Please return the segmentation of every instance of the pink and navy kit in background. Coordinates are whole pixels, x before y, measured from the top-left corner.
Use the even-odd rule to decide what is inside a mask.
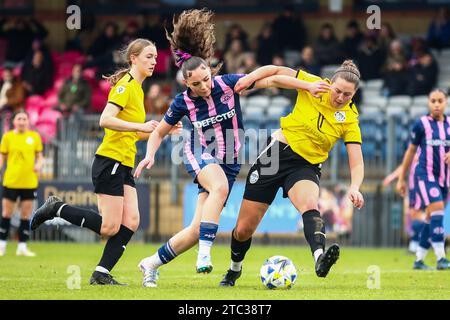
[[[239,151],[243,143],[243,131],[242,114],[239,99],[239,95],[234,92],[234,87],[238,80],[245,75],[241,74],[228,74],[213,77],[211,95],[207,97],[193,97],[190,88],[176,96],[165,115],[164,119],[169,125],[174,125],[186,115],[192,124],[192,128],[190,140],[186,142],[184,149],[184,164],[190,175],[194,178],[194,182],[198,183],[196,178],[201,169],[212,163],[220,164],[228,179],[230,191],[241,166],[238,162]],[[206,192],[199,184],[199,192]]]
[[[415,184],[416,192],[419,194],[424,206],[428,206],[431,202],[446,201],[450,181],[449,166],[445,162],[445,154],[450,151],[450,118],[446,115],[444,121],[437,121],[429,115],[420,117],[414,125],[411,135],[411,143],[419,147],[418,163],[415,172]]]

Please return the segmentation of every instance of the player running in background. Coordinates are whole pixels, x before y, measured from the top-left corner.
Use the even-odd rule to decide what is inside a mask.
[[[285,69],[285,75],[275,77],[277,86],[298,90],[297,100],[292,113],[280,119],[281,128],[273,134],[266,149],[261,154],[248,173],[244,195],[237,222],[231,236],[231,266],[219,286],[233,286],[242,273],[242,266],[245,255],[251,244],[252,236],[276,195],[279,188],[283,188],[283,196],[289,198],[294,206],[302,215],[305,237],[310,246],[315,262],[315,270],[318,277],[326,277],[331,267],[339,259],[339,245],[333,244],[325,251],[326,234],[324,222],[318,209],[319,185],[322,164],[328,157],[329,152],[338,140],[342,138],[345,142],[349,158],[349,164],[351,175],[351,183],[348,193],[349,198],[355,207],[360,208],[364,205],[364,199],[359,190],[364,178],[364,166],[361,145],[362,141],[358,120],[358,112],[352,100],[359,86],[360,72],[351,60],[346,60],[335,72],[331,81],[325,80],[330,86],[330,91],[316,97],[301,88],[300,83],[323,80],[319,77],[300,70]],[[251,73],[234,88],[238,91],[246,89],[254,80]],[[278,164],[278,169],[275,173],[267,171],[274,163]],[[269,79],[261,82],[270,83]]]
[[[419,245],[416,254],[416,260],[414,264],[414,269],[428,270],[432,268],[423,264],[428,250],[432,246],[437,258],[437,270],[450,269],[450,261],[446,259],[444,244],[444,209],[450,183],[449,165],[450,161],[450,118],[444,114],[447,103],[447,95],[443,90],[435,89],[429,95],[428,105],[430,113],[417,120],[412,130],[411,137],[411,142],[404,157],[397,185],[397,190],[403,197],[406,193],[405,176],[410,167],[419,146],[421,150],[415,175],[418,193],[425,206],[426,217],[424,226],[420,234]],[[431,244],[428,240],[431,234]]]
[[[0,257],[5,254],[11,219],[17,199],[19,198],[18,204],[20,208],[20,223],[18,231],[19,243],[17,248],[16,255],[32,257],[36,255],[26,247],[29,239],[29,220],[32,212],[33,202],[37,195],[38,180],[43,164],[43,147],[39,133],[29,130],[29,119],[28,115],[23,109],[14,114],[13,119],[13,125],[14,129],[4,134],[1,141],[0,152],[0,171],[6,161],[6,170],[3,177],[2,210],[2,220],[0,226]]]
[[[407,200],[408,204],[404,214],[405,218],[404,221],[405,225],[410,225],[411,232],[410,233],[410,241],[407,249],[411,252],[415,254],[419,245],[419,236],[421,231],[424,226],[424,218],[423,216],[425,208],[418,193],[415,178],[415,173],[420,153],[420,147],[417,154],[414,157],[409,173],[408,182],[408,197],[404,197],[405,201]],[[387,176],[383,181],[383,186],[386,187],[399,177],[402,166],[400,165],[397,169]]]
[[[166,34],[177,57],[177,64],[181,69],[188,90],[176,96],[165,116],[151,136],[148,142],[146,158],[138,165],[134,176],[139,176],[144,168],[150,169],[154,163],[154,157],[163,139],[175,124],[186,115],[193,125],[190,140],[186,142],[184,150],[184,163],[187,170],[199,187],[196,210],[190,226],[177,233],[151,256],[142,260],[138,265],[144,275],[143,285],[147,287],[157,287],[158,267],[169,262],[198,243],[199,247],[195,271],[199,273],[208,273],[212,271],[211,250],[218,228],[219,218],[240,168],[238,161],[238,153],[242,145],[243,129],[239,96],[234,90],[236,82],[245,75],[228,74],[216,77],[218,69],[211,68],[209,62],[214,53],[214,26],[211,21],[213,13],[206,10],[192,10],[183,12],[175,22],[172,35]],[[276,74],[281,68],[266,66],[254,71],[254,81]],[[313,93],[326,91],[319,82],[308,86]]]
[[[90,284],[111,285],[121,285],[112,276],[110,272],[119,260],[132,236],[138,227],[140,217],[138,207],[138,201],[134,178],[131,172],[134,166],[136,153],[136,142],[140,139],[147,139],[149,135],[156,127],[159,122],[151,120],[145,123],[144,95],[142,84],[146,78],[152,76],[156,64],[157,52],[155,45],[146,39],[137,39],[129,44],[125,53],[129,68],[118,71],[113,75],[107,78],[113,86],[110,91],[107,104],[100,118],[100,126],[105,129],[105,135],[101,144],[97,150],[92,167],[92,180],[97,196],[100,215],[96,212],[68,205],[56,196],[51,196],[35,213],[30,227],[34,230],[47,220],[59,217],[75,225],[89,229],[100,235],[109,237],[100,261],[95,269],[90,280]]]

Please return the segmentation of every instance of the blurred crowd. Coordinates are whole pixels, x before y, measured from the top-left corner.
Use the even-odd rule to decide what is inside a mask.
[[[11,112],[26,107],[34,108],[27,99],[31,97],[43,97],[31,99],[35,104],[40,103],[36,110],[41,116],[43,108],[50,108],[64,117],[85,113],[100,112],[104,106],[109,88],[101,76],[113,73],[116,68],[124,63],[121,56],[121,49],[130,41],[139,37],[148,38],[156,43],[158,50],[158,63],[154,78],[144,84],[146,113],[164,114],[173,96],[184,89],[181,76],[174,67],[163,24],[165,17],[151,18],[145,15],[128,21],[122,31],[113,20],[102,26],[98,25],[94,17],[84,17],[82,29],[67,42],[64,53],[57,53],[46,45],[49,31],[37,20],[24,18],[0,19],[0,60],[2,73],[0,81],[0,113]],[[216,62],[224,62],[222,73],[247,73],[262,65],[272,64],[300,68],[319,76],[324,66],[340,64],[344,59],[351,58],[359,65],[363,80],[383,79],[383,96],[405,95],[413,96],[427,94],[437,83],[439,68],[433,53],[450,47],[450,13],[448,7],[441,8],[429,23],[428,32],[420,37],[399,36],[389,23],[384,23],[380,30],[367,30],[359,25],[357,21],[349,21],[342,38],[338,37],[331,23],[322,24],[317,37],[308,39],[308,31],[301,17],[289,6],[271,22],[264,24],[257,36],[252,39],[240,24],[232,24],[226,34],[225,43],[217,43]],[[266,90],[265,95],[286,95],[292,102],[296,94],[287,90]]]

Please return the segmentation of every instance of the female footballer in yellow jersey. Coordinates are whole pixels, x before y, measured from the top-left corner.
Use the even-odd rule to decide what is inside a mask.
[[[287,116],[280,119],[281,128],[273,134],[268,146],[260,155],[248,173],[244,196],[236,225],[232,233],[231,248],[231,266],[220,285],[225,286],[233,286],[241,274],[244,257],[251,244],[251,237],[274,198],[279,188],[283,188],[284,196],[289,198],[295,207],[302,215],[305,237],[311,248],[315,261],[315,270],[318,277],[326,277],[331,267],[339,258],[339,246],[335,243],[325,251],[325,232],[324,223],[318,210],[319,184],[322,163],[326,160],[331,149],[339,139],[343,139],[347,149],[351,174],[351,184],[348,195],[354,206],[360,209],[364,204],[364,199],[359,191],[364,175],[364,167],[361,146],[361,137],[358,121],[358,113],[352,99],[358,88],[360,76],[359,69],[348,59],[336,71],[331,81],[304,72],[282,67],[276,75],[256,82],[256,87],[268,87],[272,86],[298,90],[298,97],[293,111]],[[307,91],[311,84],[325,81],[330,90],[323,94],[312,94]],[[254,76],[250,74],[236,84],[235,91],[243,91],[254,82]]]
[[[21,110],[13,115],[13,125],[14,129],[4,134],[1,141],[0,152],[0,171],[6,161],[6,170],[3,177],[2,212],[2,220],[0,226],[0,257],[5,254],[11,219],[17,199],[19,198],[20,214],[20,223],[18,231],[19,243],[17,248],[16,255],[21,256],[34,256],[36,255],[27,248],[27,242],[29,238],[29,221],[38,185],[38,176],[41,170],[43,163],[43,147],[39,133],[29,130],[29,118],[25,111]]]
[[[92,179],[98,200],[98,205],[101,216],[95,212],[71,206],[55,196],[51,196],[42,207],[38,209],[32,219],[31,225],[32,231],[46,221],[58,216],[76,225],[88,228],[100,235],[110,237],[107,242],[101,259],[90,280],[90,284],[113,285],[120,284],[111,276],[110,272],[122,255],[127,244],[138,227],[140,218],[134,178],[131,172],[134,166],[136,151],[136,142],[140,139],[146,139],[158,124],[157,120],[145,122],[144,95],[142,88],[143,81],[152,75],[156,63],[157,53],[155,45],[150,41],[143,39],[137,39],[130,43],[126,51],[126,59],[130,67],[107,78],[113,86],[109,94],[108,102],[100,118],[100,126],[105,129],[105,136],[96,153],[92,168]]]

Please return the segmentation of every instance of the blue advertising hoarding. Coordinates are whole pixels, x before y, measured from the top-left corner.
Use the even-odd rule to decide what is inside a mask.
[[[282,198],[282,191],[280,189],[273,203],[265,215],[256,232],[263,233],[267,232],[276,233],[297,232],[300,215],[288,199]],[[231,232],[235,226],[244,192],[245,183],[241,182],[236,182],[233,187],[232,191],[226,205],[221,215],[219,227],[219,232]],[[190,224],[194,214],[197,202],[198,188],[196,184],[191,183],[185,185],[184,194],[183,222],[185,227]]]

